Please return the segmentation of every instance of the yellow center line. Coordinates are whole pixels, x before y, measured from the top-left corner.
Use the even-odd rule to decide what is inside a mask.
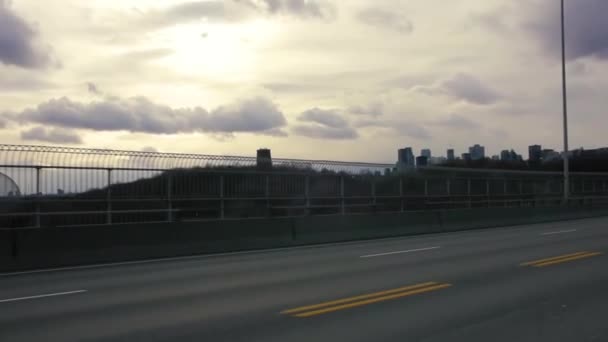
[[[375,303],[409,296],[426,292],[434,291],[446,288],[453,286],[450,284],[441,284],[433,286],[422,288],[400,293],[359,301],[341,305],[329,307],[327,308],[300,313],[293,315],[300,318],[310,317],[333,312],[346,309],[367,305]]]
[[[543,267],[557,264],[581,259],[596,256],[603,254],[604,253],[598,252],[594,252],[592,253],[583,254],[579,255],[570,257],[569,258],[561,259],[556,260],[547,262],[534,264],[533,267]]]
[[[526,262],[519,264],[522,266],[529,266],[540,263],[549,262],[556,260],[561,260],[559,259],[567,258],[584,254],[591,253],[588,251],[583,251],[581,252],[580,252],[569,254],[552,257],[548,258],[542,259]]]
[[[301,307],[296,308],[287,310],[280,312],[283,314],[291,314],[299,312],[312,310],[330,306],[337,305],[354,301],[367,299],[380,296],[387,295],[399,292],[407,291],[429,286],[436,285],[436,282],[428,282],[415,285],[408,286],[395,289],[378,292],[364,295],[355,296],[322,303],[318,304]]]

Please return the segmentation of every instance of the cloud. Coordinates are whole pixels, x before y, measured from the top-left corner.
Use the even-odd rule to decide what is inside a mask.
[[[250,3],[257,4],[259,9],[261,8],[272,14],[286,14],[299,17],[308,18],[313,18],[330,19],[334,17],[336,11],[335,7],[326,1],[310,0],[260,0],[256,1],[254,0]]]
[[[146,29],[156,29],[203,20],[210,22],[237,22],[263,15],[285,15],[302,18],[315,18],[329,20],[335,16],[336,8],[328,2],[320,0],[206,0],[204,1],[192,1],[181,3],[162,9],[156,9],[145,12],[139,11],[137,17],[138,27]]]
[[[104,131],[122,131],[139,132],[155,134],[170,134],[199,132],[214,133],[233,133],[246,132],[271,135],[280,135],[281,130],[287,123],[283,114],[273,102],[260,97],[238,101],[232,104],[219,107],[209,112],[202,107],[186,108],[172,108],[168,106],[157,104],[144,97],[136,97],[124,99],[116,97],[109,97],[103,100],[87,103],[77,102],[64,97],[41,103],[35,108],[30,108],[18,113],[3,113],[8,117],[13,117],[22,123],[36,123],[58,127]]]
[[[64,129],[60,129],[56,128],[50,129],[40,126],[38,126],[29,130],[21,132],[21,140],[30,140],[48,142],[54,143],[73,144],[81,144],[82,140],[80,136],[74,133]]]
[[[380,102],[374,102],[364,106],[353,106],[349,107],[348,112],[352,114],[364,116],[378,117],[383,115],[385,111],[384,104]]]
[[[479,127],[478,123],[463,116],[455,114],[453,114],[446,118],[431,122],[431,124],[439,126],[444,126],[450,128],[455,128],[470,129]]]
[[[395,31],[402,34],[409,34],[413,32],[414,26],[410,20],[403,15],[393,10],[382,9],[373,7],[365,9],[358,12],[356,16],[357,19],[364,24],[380,28]]]
[[[317,108],[313,108],[304,112],[299,115],[297,119],[304,122],[312,122],[326,126],[334,128],[344,128],[349,126],[348,122],[338,114],[338,112],[334,110],[325,110]]]
[[[91,82],[88,82],[87,85],[87,89],[89,93],[96,95],[103,95],[103,94],[99,89],[97,85]]]
[[[573,0],[565,2],[566,28],[567,41],[566,46],[568,59],[573,60],[585,57],[595,57],[601,59],[608,59],[608,22],[605,17],[608,12],[608,0]],[[550,0],[537,1],[538,5],[533,8],[532,15],[525,25],[543,45],[548,52],[557,58],[561,58],[561,36],[560,7],[558,1]]]
[[[312,138],[329,139],[354,139],[358,137],[357,131],[351,127],[349,123],[339,114],[337,110],[326,110],[317,108],[313,108],[302,113],[296,119],[307,124],[299,124],[293,127],[292,130],[295,134]]]
[[[444,81],[439,86],[439,91],[443,92],[450,96],[460,99],[473,104],[482,105],[488,105],[493,104],[499,101],[502,97],[493,89],[486,85],[476,78],[467,74],[458,74]]]
[[[388,120],[368,119],[357,120],[355,124],[356,127],[364,128],[365,127],[373,127],[393,130],[398,136],[407,136],[419,140],[427,140],[431,139],[431,133],[422,125],[412,121],[395,120],[395,119]]]
[[[38,39],[38,32],[23,19],[13,12],[10,6],[11,4],[9,0],[0,0],[0,62],[6,64],[30,69],[47,67],[51,62],[51,58],[49,48],[42,46]]]

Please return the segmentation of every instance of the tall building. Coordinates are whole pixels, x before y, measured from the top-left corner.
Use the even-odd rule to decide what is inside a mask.
[[[272,167],[272,163],[271,150],[269,149],[263,148],[257,150],[256,162],[257,168],[262,169],[271,169]]]
[[[428,161],[429,161],[427,157],[425,156],[418,156],[420,157],[416,157],[416,163],[417,167],[423,167],[428,166]]]
[[[469,153],[463,153],[462,155],[462,159],[467,162],[470,161],[471,161],[471,154]]]
[[[431,156],[431,150],[429,149],[422,149],[421,152],[421,156],[423,156],[427,158],[427,160],[430,160]]]
[[[447,160],[450,161],[454,161],[455,159],[455,153],[454,149],[448,149],[447,152]]]
[[[532,145],[528,147],[529,157],[529,161],[533,163],[537,163],[541,161],[542,157],[542,146],[538,145]]]
[[[406,147],[408,148],[400,149],[398,152],[398,165],[401,167],[414,167],[415,165],[415,159],[412,148],[410,147]]]
[[[480,160],[485,159],[485,147],[478,144],[475,145],[469,148],[469,153],[471,157],[471,160]]]
[[[503,150],[501,153],[501,158],[499,158],[503,161],[512,162],[516,161],[520,161],[522,160],[522,156],[517,154],[512,148],[509,152],[509,150]]]

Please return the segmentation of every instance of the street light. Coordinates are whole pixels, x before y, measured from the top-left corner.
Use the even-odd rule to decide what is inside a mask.
[[[566,59],[565,36],[565,15],[564,0],[561,0],[561,37],[562,59],[562,80],[563,102],[563,132],[564,152],[563,156],[564,168],[564,190],[563,195],[564,204],[568,204],[569,194],[570,190],[569,185],[569,158],[568,153],[569,149],[568,144],[568,119],[567,115],[568,109],[567,97],[566,74]]]

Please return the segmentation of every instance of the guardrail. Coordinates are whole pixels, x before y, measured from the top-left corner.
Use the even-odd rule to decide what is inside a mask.
[[[545,207],[562,205],[562,179],[560,173],[493,170],[478,170],[439,168],[425,168],[398,173],[382,164],[311,161],[282,159],[274,160],[272,168],[258,169],[255,165],[255,158],[169,154],[121,151],[0,145],[0,199],[0,228],[16,228],[81,225],[106,225],[120,223],[162,222],[308,216],[313,215],[341,215],[402,212],[423,210],[492,207]],[[568,205],[604,205],[608,197],[608,174],[574,173],[571,180],[572,197]],[[223,160],[222,164],[207,165],[208,160]],[[238,166],[231,161],[247,162],[246,166]],[[147,168],[146,163],[156,166]]]

